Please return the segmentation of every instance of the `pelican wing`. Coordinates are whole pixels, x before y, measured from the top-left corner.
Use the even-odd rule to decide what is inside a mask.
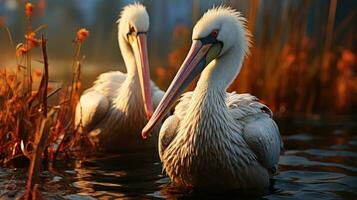
[[[235,119],[241,119],[246,117],[252,115],[260,113],[266,113],[270,117],[274,116],[271,110],[266,106],[264,104],[260,103],[258,98],[247,93],[241,94],[237,94],[234,92],[230,93],[227,93],[226,103],[231,113]]]
[[[92,90],[82,95],[79,102],[76,107],[75,124],[77,125],[81,124],[81,126],[86,129],[84,130],[90,131],[97,124],[103,119],[109,108],[109,102],[106,96],[105,96],[99,92]]]
[[[161,127],[159,135],[159,142],[158,147],[160,159],[162,162],[163,158],[164,152],[169,145],[173,140],[175,137],[177,133],[177,128],[179,123],[179,119],[177,116],[173,115],[172,115],[166,119]]]
[[[283,147],[283,145],[279,131],[278,127],[272,118],[273,114],[269,108],[263,104],[259,102],[257,98],[249,94],[241,94],[231,93],[227,95],[227,105],[229,108],[230,112],[235,119],[244,125],[243,133],[243,137],[251,149],[256,155],[259,162],[266,168],[267,168],[270,174],[274,174],[277,170],[277,164],[279,160],[280,152]]]
[[[116,95],[116,92],[120,86],[125,80],[126,79],[126,75],[123,73],[119,71],[111,71],[113,72],[109,72],[101,74],[94,83],[94,86],[88,90],[94,90],[99,92],[108,97],[113,97],[113,95]]]
[[[94,83],[93,87],[86,90],[82,95],[79,103],[76,108],[76,113],[75,122],[77,126],[80,123],[88,132],[95,127],[105,116],[109,108],[110,102],[115,92],[124,81],[126,77],[124,73],[117,71],[114,71],[101,74]]]
[[[165,150],[168,147],[175,137],[177,133],[177,129],[180,121],[185,116],[192,96],[192,92],[185,92],[181,97],[178,104],[176,105],[174,113],[165,120],[161,127],[159,137],[159,154],[161,161]]]

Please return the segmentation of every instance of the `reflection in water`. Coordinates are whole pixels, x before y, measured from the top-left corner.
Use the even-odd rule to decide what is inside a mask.
[[[124,193],[116,192],[104,192],[106,188],[115,190],[117,188],[123,187],[123,185],[118,183],[106,182],[102,181],[107,179],[104,177],[108,177],[115,180],[117,178],[124,177],[127,175],[125,171],[119,170],[111,171],[113,170],[104,171],[97,167],[90,167],[82,166],[82,163],[78,160],[75,165],[75,172],[76,176],[74,179],[73,186],[79,189],[78,195],[82,195],[85,196],[89,194],[92,194],[97,197],[103,197],[107,196],[116,197],[124,197],[125,195]]]
[[[241,191],[233,191],[217,194],[206,192],[195,192],[173,187],[167,177],[162,174],[162,169],[156,154],[152,152],[141,152],[116,155],[99,155],[94,158],[57,165],[57,172],[43,172],[41,176],[42,184],[40,188],[44,197],[55,199],[87,199],[142,198],[146,199],[159,198],[174,199],[178,198],[199,199],[223,199],[289,199],[353,199],[357,194],[357,143],[356,126],[353,122],[331,123],[317,121],[305,123],[295,121],[293,122],[280,122],[281,131],[285,143],[286,151],[280,160],[280,173],[272,179],[273,184],[269,194],[263,197],[259,197],[243,195]],[[12,199],[20,196],[25,190],[26,181],[23,177],[25,169],[10,169],[0,168],[0,199]]]

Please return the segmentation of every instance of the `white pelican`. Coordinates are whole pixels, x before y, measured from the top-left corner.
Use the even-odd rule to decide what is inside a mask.
[[[241,68],[242,62],[249,49],[250,35],[245,27],[245,19],[236,11],[228,7],[218,7],[207,11],[194,27],[192,38],[193,42],[190,51],[149,122],[141,132],[144,139],[156,123],[168,111],[175,101],[194,78],[201,73],[200,78],[194,91],[183,94],[175,109],[175,113],[165,120],[161,128],[159,138],[159,154],[164,169],[174,184],[201,189],[219,190],[240,189],[254,189],[254,191],[266,191],[269,185],[269,179],[276,171],[282,145],[278,128],[272,118],[272,113],[268,107],[258,102],[257,98],[248,94],[227,93],[226,89],[236,77]]]
[[[156,107],[165,92],[158,89],[154,84],[150,82],[149,67],[147,51],[146,34],[149,27],[149,16],[144,6],[140,4],[136,3],[124,7],[118,21],[118,39],[120,48],[127,70],[127,74],[117,71],[110,72],[101,74],[95,82],[93,87],[87,90],[81,97],[76,109],[76,124],[81,124],[82,130],[87,133],[91,142],[96,146],[104,150],[126,150],[136,148],[154,147],[157,141],[144,142],[140,138],[140,133],[153,111],[153,106]]]

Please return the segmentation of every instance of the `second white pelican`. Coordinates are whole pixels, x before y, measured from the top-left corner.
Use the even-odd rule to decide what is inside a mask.
[[[241,17],[239,12],[227,7],[218,7],[207,11],[194,27],[192,38],[193,42],[190,51],[149,122],[141,132],[145,139],[149,132],[169,109],[193,79],[201,73],[200,78],[194,91],[183,94],[175,109],[174,114],[167,118],[161,128],[159,138],[159,154],[165,171],[175,184],[202,189],[219,190],[242,189],[266,190],[269,185],[269,179],[276,171],[282,145],[278,128],[276,124],[272,119],[272,113],[268,107],[258,102],[257,98],[248,94],[227,93],[226,89],[239,73],[243,60],[249,49],[250,35],[245,27],[245,19]]]
[[[157,106],[164,93],[159,89],[150,80],[146,37],[149,26],[149,16],[144,6],[140,4],[136,3],[124,7],[118,22],[118,39],[120,48],[127,70],[127,74],[117,71],[101,74],[95,82],[93,87],[87,90],[81,97],[76,109],[76,124],[81,124],[82,128],[88,135],[92,143],[101,149],[108,150],[124,150],[140,148],[153,147],[157,144],[156,138],[146,142],[140,139],[140,133],[153,111],[153,107]]]

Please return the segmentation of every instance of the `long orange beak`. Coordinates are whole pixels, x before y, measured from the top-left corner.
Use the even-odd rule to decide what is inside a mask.
[[[167,91],[162,99],[159,104],[153,115],[150,119],[147,124],[142,131],[142,135],[143,139],[146,139],[149,133],[158,121],[162,119],[163,117],[175,102],[181,94],[199,73],[201,73],[206,65],[206,61],[205,56],[210,48],[212,44],[207,44],[203,45],[201,41],[195,39],[192,44],[191,48],[189,52],[175,77],[171,83]]]
[[[146,118],[149,120],[153,112],[153,106],[151,93],[150,76],[149,64],[148,60],[147,45],[146,34],[144,33],[138,33],[136,37],[136,41],[133,48],[134,53],[138,70],[141,88],[141,92],[143,97],[145,111],[146,113]]]

